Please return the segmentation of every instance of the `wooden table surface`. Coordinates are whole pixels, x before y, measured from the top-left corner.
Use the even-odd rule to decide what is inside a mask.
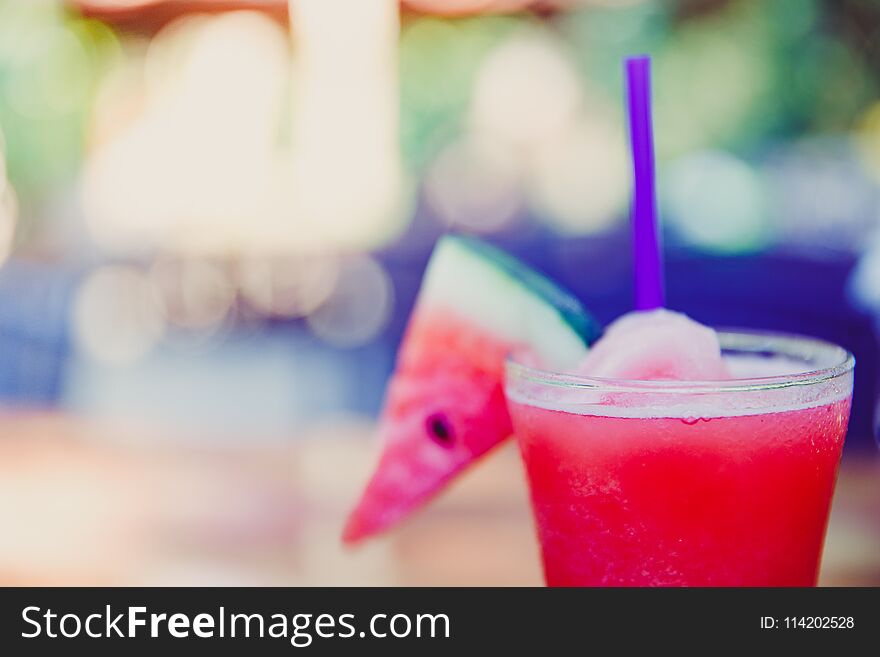
[[[200,437],[175,435],[170,432],[91,422],[58,414],[7,414],[0,417],[0,585],[536,585],[542,582],[519,456],[510,444],[472,470],[430,508],[390,534],[355,550],[342,547],[337,539],[345,516],[371,466],[374,448],[368,424],[342,423],[271,440],[266,437],[221,444]],[[873,454],[843,461],[820,580],[825,585],[880,585],[880,459]]]

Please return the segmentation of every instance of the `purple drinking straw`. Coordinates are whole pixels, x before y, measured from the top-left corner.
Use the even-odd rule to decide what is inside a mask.
[[[648,55],[626,58],[627,97],[634,178],[634,187],[632,205],[632,219],[635,286],[635,309],[648,310],[664,306],[663,280],[658,231],[651,110],[650,63]]]

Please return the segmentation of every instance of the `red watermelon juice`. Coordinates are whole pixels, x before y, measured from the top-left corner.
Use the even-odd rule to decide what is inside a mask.
[[[760,334],[720,334],[724,357],[736,379],[710,382],[654,381],[620,381],[547,373],[509,362],[506,382],[509,408],[526,467],[546,580],[550,586],[815,586],[825,531],[850,409],[853,359],[845,350],[817,340]]]

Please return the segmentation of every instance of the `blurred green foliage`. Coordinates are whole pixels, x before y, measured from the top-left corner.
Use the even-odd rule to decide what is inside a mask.
[[[8,175],[23,200],[41,196],[74,174],[79,164],[85,131],[99,80],[114,60],[121,55],[120,42],[112,30],[102,23],[72,15],[56,3],[0,0],[0,120]]]
[[[655,93],[658,148],[661,157],[672,157],[695,149],[716,147],[747,154],[761,149],[774,140],[814,132],[850,132],[877,95],[877,3],[867,0],[828,1],[810,0],[732,0],[724,2],[678,2],[646,2],[615,8],[583,5],[550,15],[487,16],[451,19],[407,15],[403,25],[400,50],[401,140],[406,164],[417,174],[439,148],[459,133],[480,65],[491,51],[517,30],[538,28],[561,42],[587,87],[616,104],[621,96],[620,59],[627,54],[644,51],[655,56]],[[124,40],[110,26],[78,16],[58,3],[0,0],[0,120],[9,176],[22,200],[38,199],[71,178],[77,170],[95,94],[102,76],[124,55]]]
[[[847,3],[820,3],[815,0],[735,0],[728,2],[647,2],[615,8],[583,5],[547,18],[547,26],[565,46],[586,83],[617,103],[621,95],[621,59],[631,53],[649,53],[655,58],[655,94],[658,147],[661,157],[678,155],[696,148],[717,147],[748,153],[765,145],[768,140],[811,132],[848,131],[878,93],[877,78],[868,61],[873,52],[870,40],[863,41],[840,27],[846,23],[838,14],[848,15]],[[465,106],[482,56],[511,33],[536,19],[486,17],[455,20],[419,18],[404,27],[402,58],[404,145],[410,163],[417,168],[432,150],[452,133]]]

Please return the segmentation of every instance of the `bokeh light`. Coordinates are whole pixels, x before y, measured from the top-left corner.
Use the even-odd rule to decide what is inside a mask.
[[[97,243],[111,251],[136,252],[149,248],[213,254],[235,252],[245,233],[257,231],[271,170],[282,95],[290,64],[285,34],[277,24],[259,14],[235,13],[216,18],[188,20],[170,26],[152,42],[146,56],[147,83],[141,112],[127,128],[108,140],[98,139],[99,146],[86,165],[83,192],[85,212]],[[131,102],[123,96],[119,103]]]
[[[523,182],[523,167],[509,145],[491,137],[471,133],[445,147],[429,166],[425,176],[425,193],[429,203],[439,218],[447,225],[486,233],[501,229],[512,221],[521,209],[523,202],[522,186]]]
[[[630,172],[623,127],[606,112],[600,110],[584,116],[573,129],[557,136],[543,145],[536,154],[530,178],[530,199],[539,216],[563,233],[588,234],[602,231],[624,218],[630,187]]]
[[[235,290],[230,273],[222,266],[205,260],[185,259],[158,259],[150,269],[149,276],[160,296],[164,315],[169,323],[183,328],[204,331],[216,328],[222,323],[231,309],[235,296]]]
[[[316,310],[333,292],[339,273],[339,263],[336,257],[313,254],[302,255],[280,258],[248,258],[239,264],[238,283],[242,295],[253,307],[264,315],[286,317],[299,317],[307,315]]]
[[[346,348],[360,346],[376,338],[388,322],[394,307],[394,290],[388,274],[379,262],[369,257],[357,256],[343,261],[333,290],[329,297],[307,317],[308,326],[314,334],[329,344]]]
[[[397,46],[399,35],[399,12],[397,0],[376,0],[369,2],[346,0],[292,0],[290,4],[292,32],[296,50],[296,92],[298,101],[292,127],[291,178],[282,189],[292,190],[290,212],[296,223],[287,222],[291,230],[314,237],[315,247],[361,249],[385,246],[406,227],[409,209],[398,144]],[[275,239],[281,239],[285,233],[275,233]]]
[[[560,43],[538,30],[522,30],[510,36],[486,58],[477,77],[470,113],[470,125],[477,131],[492,134],[518,147],[533,148],[562,130],[574,120],[582,103],[582,87],[569,55]]]
[[[738,11],[742,3],[731,3],[728,10],[684,24],[656,55],[655,99],[657,151],[663,157],[673,157],[698,148],[728,146],[764,135],[776,120],[775,88],[776,74],[766,34],[748,13]]]
[[[165,326],[160,297],[148,274],[138,268],[122,265],[105,265],[87,275],[77,291],[74,301],[72,322],[76,343],[83,354],[99,362],[118,366],[132,363],[145,356],[164,334]]]
[[[513,16],[484,15],[466,19],[451,20],[434,17],[421,17],[403,22],[399,48],[400,67],[401,145],[406,164],[419,171],[436,153],[437,149],[456,137],[470,105],[474,82],[484,58],[512,31],[521,23]]]
[[[563,12],[554,18],[554,25],[571,45],[578,68],[591,83],[603,89],[615,99],[620,98],[622,93],[621,76],[621,59],[636,52],[656,53],[668,38],[673,18],[670,14],[674,9],[670,3],[608,0],[573,3],[568,11]]]
[[[850,140],[839,136],[825,136],[796,141],[776,149],[767,159],[762,172],[770,198],[770,216],[776,228],[778,242],[789,248],[797,247],[813,251],[832,250],[848,253],[860,251],[880,220],[877,207],[880,196],[880,190],[862,165]]]
[[[661,194],[664,216],[676,230],[676,234],[687,243],[705,250],[720,253],[739,253],[759,250],[768,244],[771,233],[767,212],[766,188],[757,171],[744,161],[724,152],[714,151],[701,151],[672,162],[663,176]]]

